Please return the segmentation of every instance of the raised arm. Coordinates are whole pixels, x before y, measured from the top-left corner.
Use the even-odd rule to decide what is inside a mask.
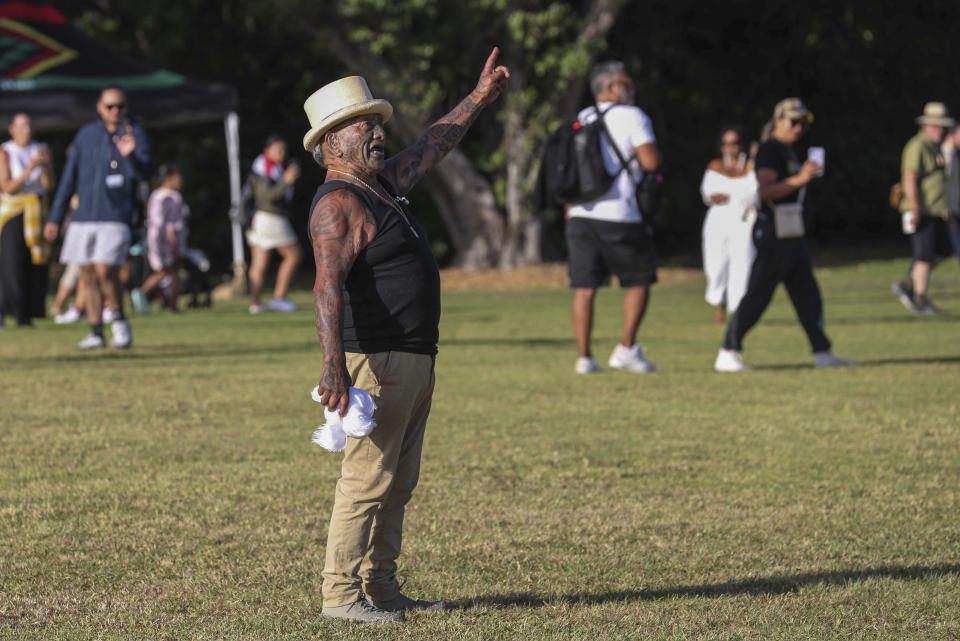
[[[495,46],[485,64],[476,88],[451,111],[431,125],[414,144],[388,160],[381,174],[388,179],[401,195],[407,193],[425,173],[431,169],[451,150],[457,145],[476,118],[482,108],[496,100],[506,88],[506,81],[510,75],[507,67],[495,65],[500,50]]]
[[[345,415],[349,402],[350,377],[347,369],[342,337],[343,309],[342,287],[357,256],[374,236],[376,225],[371,213],[356,196],[345,190],[337,190],[326,195],[320,199],[311,214],[309,228],[316,265],[316,278],[314,287],[316,327],[323,351],[323,367],[318,386],[324,405],[332,411],[338,408],[341,415]]]

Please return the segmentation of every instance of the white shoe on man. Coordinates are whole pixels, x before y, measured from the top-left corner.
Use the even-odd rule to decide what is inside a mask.
[[[714,363],[714,370],[718,372],[735,372],[752,370],[752,368],[744,363],[739,351],[725,349],[721,348]]]
[[[106,345],[104,338],[95,334],[91,333],[78,343],[76,347],[80,350],[91,350],[104,348]]]
[[[593,357],[579,357],[576,362],[575,369],[576,373],[582,374],[600,373],[604,371]]]
[[[119,319],[111,322],[112,343],[114,348],[121,349],[129,348],[132,344],[132,334],[130,326],[126,319]]]
[[[102,310],[102,323],[111,323],[116,320],[118,315],[117,311],[112,308],[108,306],[104,306]]]
[[[849,367],[858,365],[857,361],[841,358],[835,355],[830,351],[822,351],[814,353],[815,357],[814,367],[820,368],[833,367]]]
[[[614,349],[607,364],[611,367],[636,373],[647,373],[655,371],[655,366],[644,357],[644,350],[639,345],[635,344],[629,348],[619,344]]]

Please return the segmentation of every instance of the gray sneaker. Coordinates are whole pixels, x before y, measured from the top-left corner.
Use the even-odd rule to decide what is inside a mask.
[[[380,623],[403,622],[405,618],[402,612],[391,612],[371,604],[362,594],[355,602],[344,606],[332,607],[323,607],[321,613],[325,617],[353,621],[359,623]]]
[[[925,295],[916,297],[915,302],[915,308],[914,312],[918,315],[927,316],[934,316],[939,315],[939,311],[930,301]]]
[[[395,597],[387,601],[379,602],[374,600],[374,605],[379,608],[391,612],[421,611],[432,612],[441,612],[446,611],[450,608],[445,601],[431,601],[412,599],[399,592]]]

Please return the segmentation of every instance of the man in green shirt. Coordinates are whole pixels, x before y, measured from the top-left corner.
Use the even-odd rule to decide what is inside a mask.
[[[921,129],[907,143],[902,152],[901,165],[901,180],[904,196],[901,203],[904,231],[911,236],[913,259],[908,282],[897,283],[892,287],[907,308],[921,315],[934,315],[938,312],[930,302],[927,294],[930,272],[943,256],[952,254],[947,223],[950,213],[944,159],[940,146],[946,128],[955,125],[943,103],[931,102],[925,105],[923,115],[916,119]]]

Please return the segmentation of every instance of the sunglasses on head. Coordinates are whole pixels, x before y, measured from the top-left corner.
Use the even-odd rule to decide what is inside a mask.
[[[108,110],[114,110],[112,109],[122,110],[126,109],[126,103],[115,103],[113,104],[104,104],[104,108]]]
[[[804,128],[807,124],[807,121],[804,119],[791,118],[790,121],[792,126],[795,127],[798,125],[804,126]]]

